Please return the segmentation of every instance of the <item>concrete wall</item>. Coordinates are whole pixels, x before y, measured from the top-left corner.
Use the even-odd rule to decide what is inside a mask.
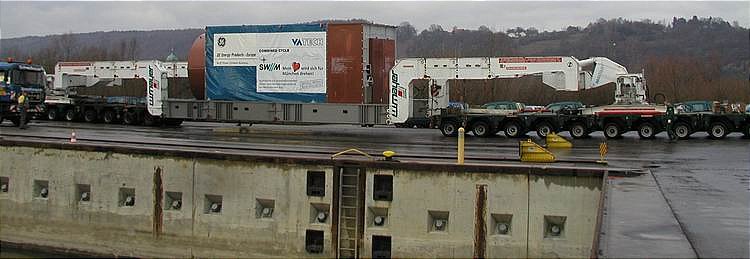
[[[146,257],[329,257],[335,256],[333,234],[335,220],[332,216],[324,223],[314,223],[313,204],[334,209],[334,163],[253,161],[164,155],[131,154],[101,151],[15,146],[0,146],[0,176],[9,180],[9,191],[0,195],[0,239],[10,242],[69,248],[105,254]],[[442,170],[399,163],[383,166],[373,162],[366,170],[364,228],[360,256],[371,257],[372,235],[392,236],[392,256],[397,257],[473,257],[475,242],[484,242],[487,257],[588,257],[594,238],[602,178],[595,175],[541,175],[538,169],[516,170],[499,167],[482,167],[476,172],[446,167]],[[373,201],[373,176],[382,174],[393,175],[393,201]],[[307,196],[307,171],[325,171],[325,197]],[[324,231],[325,243],[323,254],[312,254],[305,251],[305,230]],[[545,220],[546,216],[565,217],[564,230],[559,237],[545,237]],[[476,220],[477,185],[485,185],[487,194],[483,223]],[[448,225],[445,231],[431,231],[430,211],[447,214]],[[511,231],[505,235],[496,234],[495,215],[512,216]],[[164,198],[155,199],[168,193],[181,193],[183,205],[179,210],[170,209]],[[49,198],[34,197],[36,181],[49,181]],[[135,190],[136,203],[132,207],[122,205],[121,190]],[[273,203],[273,214],[270,218],[258,217],[259,201]],[[78,197],[78,184],[88,184],[91,190],[91,201],[81,202]],[[373,226],[372,216],[387,210],[387,220],[385,226]],[[219,213],[206,213],[206,207],[221,196],[222,208]],[[475,224],[485,225],[487,234],[475,241]]]

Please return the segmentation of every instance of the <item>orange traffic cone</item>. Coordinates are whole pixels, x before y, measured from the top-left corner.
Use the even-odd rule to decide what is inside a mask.
[[[70,139],[70,143],[75,143],[77,142],[76,135],[75,131],[72,131]]]

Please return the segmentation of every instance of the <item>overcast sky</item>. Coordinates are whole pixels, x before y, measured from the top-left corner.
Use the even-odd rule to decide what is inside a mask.
[[[650,19],[656,22],[661,21],[671,22],[673,16],[691,17],[695,15],[701,17],[720,17],[729,22],[738,21],[742,27],[750,27],[750,1],[728,2],[707,2],[685,1],[657,2],[606,1],[506,2],[490,1],[422,2],[256,2],[59,2],[14,2],[0,1],[0,37],[4,38],[65,33],[120,30],[141,30],[187,28],[202,28],[209,25],[262,24],[292,23],[334,18],[338,19],[363,18],[379,23],[396,25],[407,20],[419,30],[425,29],[431,24],[438,24],[447,29],[454,27],[475,29],[484,24],[495,31],[502,31],[519,26],[524,27],[535,27],[541,30],[560,30],[568,25],[585,26],[601,17],[607,19],[621,17],[632,20]]]

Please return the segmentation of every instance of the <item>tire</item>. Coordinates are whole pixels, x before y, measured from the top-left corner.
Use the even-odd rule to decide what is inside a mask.
[[[721,139],[725,137],[729,134],[727,126],[723,123],[719,122],[716,122],[711,124],[708,131],[709,137],[713,139]]]
[[[612,139],[621,137],[622,132],[620,129],[619,125],[616,123],[607,123],[604,127],[603,132],[604,130],[604,134],[607,139]]]
[[[656,130],[653,124],[648,122],[644,122],[639,125],[638,130],[638,135],[643,139],[652,139],[654,138],[656,134]]]
[[[136,125],[138,122],[137,118],[137,114],[134,112],[125,112],[123,116],[123,122],[128,125]]]
[[[0,123],[1,125],[4,120],[4,117],[0,116]]]
[[[457,136],[458,132],[458,124],[456,121],[452,120],[446,120],[445,122],[444,120],[440,126],[440,129],[442,134],[447,137],[452,137]]]
[[[97,110],[89,109],[85,111],[84,112],[83,117],[84,121],[88,123],[92,123],[96,121],[98,116],[97,117],[98,113],[95,111]]]
[[[103,116],[103,121],[108,124],[111,124],[116,122],[117,120],[117,115],[115,111],[111,110],[105,110]]]
[[[588,137],[590,133],[589,129],[582,123],[578,122],[579,123],[575,123],[570,126],[569,133],[572,137],[576,139],[580,139]]]
[[[750,124],[746,124],[748,125],[745,125],[743,132],[744,137],[746,138],[750,138]],[[0,124],[2,121],[0,117],[0,119]]]
[[[487,122],[483,121],[478,121],[474,123],[473,122],[472,129],[473,133],[475,136],[482,137],[487,137],[491,136],[492,132],[494,131]]]
[[[59,115],[59,110],[55,108],[52,108],[48,110],[46,116],[47,119],[52,121],[57,120],[59,119],[60,113]]]
[[[674,130],[673,130],[675,135],[680,139],[688,139],[692,133],[692,130],[688,124],[683,122],[679,122],[675,124]]]
[[[9,118],[9,119],[14,126],[17,127],[20,125],[20,118],[18,117],[13,117]]]
[[[544,138],[550,133],[554,133],[555,131],[550,123],[546,122],[540,122],[536,127],[536,133],[539,137]]]
[[[151,126],[155,125],[158,119],[158,118],[155,117],[147,113],[145,113],[143,117],[143,124],[146,126]]]
[[[69,121],[73,121],[77,119],[77,112],[76,114],[75,109],[68,109],[65,113],[65,120]]]
[[[523,134],[523,130],[519,122],[515,121],[511,121],[507,123],[506,123],[504,128],[504,132],[507,137],[516,138],[520,138]]]

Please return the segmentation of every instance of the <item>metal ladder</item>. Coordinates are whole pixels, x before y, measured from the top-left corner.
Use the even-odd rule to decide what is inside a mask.
[[[360,172],[359,168],[343,168],[340,175],[339,202],[339,215],[338,258],[359,258],[358,247],[359,236],[358,227],[360,223],[359,213],[360,209],[359,204],[359,183],[360,181],[359,176]]]

